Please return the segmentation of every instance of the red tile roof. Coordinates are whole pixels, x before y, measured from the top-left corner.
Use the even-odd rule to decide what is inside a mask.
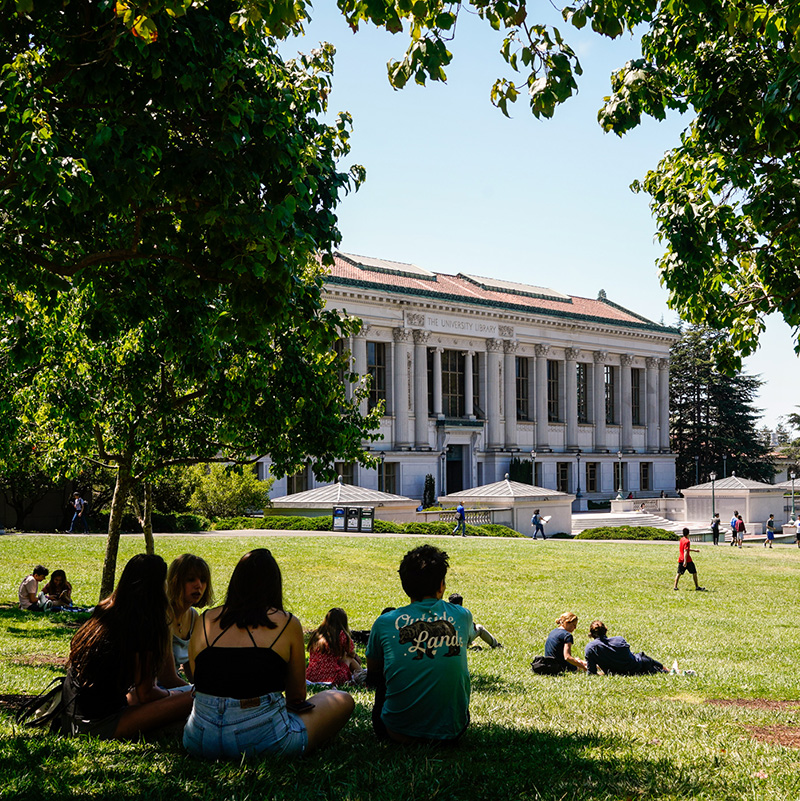
[[[519,285],[519,289],[497,289],[487,285],[478,285],[479,278],[475,276],[453,275],[431,272],[412,265],[369,258],[367,263],[360,263],[358,256],[336,252],[334,256],[334,265],[329,270],[328,283],[369,287],[380,290],[449,301],[489,306],[494,308],[556,316],[586,318],[629,326],[651,328],[671,333],[675,330],[659,325],[606,299],[590,299],[577,296],[567,296],[542,287]]]

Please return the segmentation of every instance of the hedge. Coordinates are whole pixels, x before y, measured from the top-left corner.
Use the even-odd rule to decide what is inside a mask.
[[[211,520],[201,515],[189,513],[164,513],[153,511],[151,515],[153,529],[154,533],[189,533],[199,531],[208,531],[211,527]],[[98,532],[107,530],[110,515],[107,511],[89,515],[90,530]],[[122,516],[121,531],[128,533],[140,533],[142,529],[137,517],[129,512]]]
[[[675,532],[653,527],[619,526],[615,527],[603,527],[585,530],[576,535],[575,539],[594,540],[662,540],[675,541],[679,539],[679,535]]]
[[[218,520],[210,526],[212,530],[275,529],[290,530],[332,531],[332,516],[310,517],[291,516],[287,515],[261,518],[239,517]],[[374,533],[387,533],[425,535],[451,535],[455,523],[440,522],[430,523],[415,522],[401,523],[379,520],[374,520]],[[472,536],[521,537],[522,535],[508,527],[496,524],[488,524],[479,526],[467,525],[467,535]]]

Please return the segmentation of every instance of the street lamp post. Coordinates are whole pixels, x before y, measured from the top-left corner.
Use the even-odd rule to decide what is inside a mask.
[[[440,485],[442,489],[441,495],[446,495],[446,454],[447,448],[445,447],[442,451],[440,456],[441,462],[441,478]]]
[[[790,476],[792,483],[791,491],[792,501],[792,522],[794,522],[796,518],[795,517],[795,503],[794,482],[797,474],[793,471],[791,471]]]
[[[380,454],[379,483],[379,489],[382,493],[386,491],[385,486],[385,452],[381,450]]]
[[[623,489],[622,472],[622,452],[620,449],[617,454],[618,462],[618,487],[616,500],[622,500],[623,498],[622,493]]]
[[[699,455],[694,455],[695,469],[695,485],[699,485]]]
[[[710,478],[712,485],[712,521],[715,516],[716,511],[715,506],[715,483],[717,476],[716,472],[712,471],[710,474]]]
[[[577,463],[577,479],[576,500],[578,500],[582,497],[581,492],[581,477],[580,473],[581,467],[581,452],[582,451],[578,450],[576,455]]]
[[[727,456],[726,454],[722,456],[723,462],[723,478],[727,478]]]
[[[535,449],[531,449],[531,465],[532,477],[531,484],[536,486],[536,474],[535,476],[536,459],[537,453]]]

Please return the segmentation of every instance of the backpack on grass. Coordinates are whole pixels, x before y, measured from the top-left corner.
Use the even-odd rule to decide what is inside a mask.
[[[15,714],[15,721],[20,727],[47,730],[55,734],[71,734],[71,728],[68,722],[64,697],[64,690],[65,676],[53,680],[43,692],[27,701]]]
[[[541,675],[558,675],[564,672],[564,665],[553,657],[543,656],[536,656],[531,664],[531,668],[534,674]]]

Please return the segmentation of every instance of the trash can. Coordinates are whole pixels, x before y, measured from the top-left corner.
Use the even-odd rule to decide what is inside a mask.
[[[374,516],[374,507],[362,507],[360,510],[360,531],[365,532],[373,532]]]
[[[345,507],[338,506],[340,507],[333,507],[332,516],[333,518],[332,531],[345,531],[346,510]]]
[[[358,532],[360,529],[360,517],[361,507],[346,507],[346,530],[350,532]]]

